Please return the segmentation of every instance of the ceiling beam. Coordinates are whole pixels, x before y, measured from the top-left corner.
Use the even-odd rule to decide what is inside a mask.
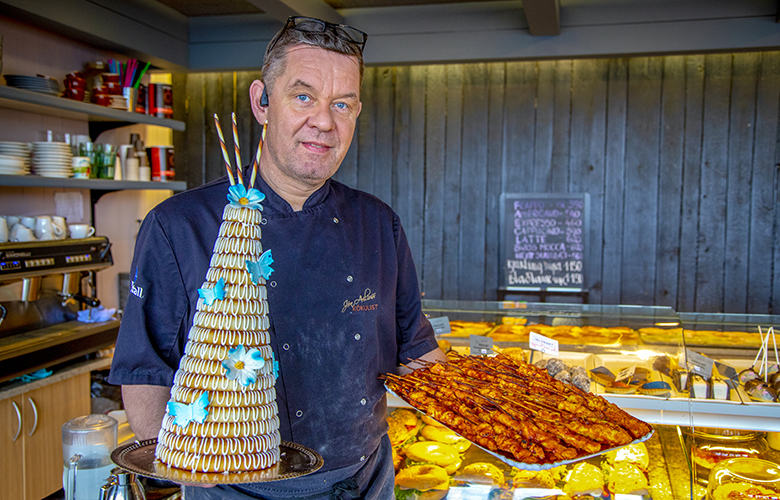
[[[304,16],[318,18],[336,24],[344,24],[344,18],[337,11],[321,0],[246,0],[251,4],[260,9],[265,13],[279,21],[284,22],[291,16]]]
[[[180,71],[188,68],[188,21],[186,17],[157,3],[145,0],[117,2],[102,0],[0,0],[0,15],[6,15],[104,50],[120,52],[127,56],[150,62],[157,68]]]
[[[554,36],[560,34],[560,7],[559,0],[522,0],[523,8],[529,27],[530,36]]]

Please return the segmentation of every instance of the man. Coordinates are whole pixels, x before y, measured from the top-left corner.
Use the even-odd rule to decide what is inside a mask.
[[[315,474],[285,481],[209,488],[185,487],[187,500],[247,498],[392,498],[393,468],[385,418],[386,399],[378,375],[416,358],[446,360],[421,309],[417,279],[408,245],[397,215],[380,200],[331,180],[347,153],[361,108],[362,50],[367,35],[355,29],[308,18],[292,18],[267,46],[262,81],[255,81],[250,89],[253,113],[259,122],[268,124],[257,187],[264,195],[263,247],[273,249],[274,275],[268,286],[272,347],[280,365],[276,388],[282,439],[313,448],[323,456],[325,466]],[[182,353],[219,226],[228,183],[223,179],[170,198],[151,211],[139,232],[133,264],[133,293],[126,306],[109,381],[123,386],[123,397],[130,424],[139,439],[157,437],[175,371]]]

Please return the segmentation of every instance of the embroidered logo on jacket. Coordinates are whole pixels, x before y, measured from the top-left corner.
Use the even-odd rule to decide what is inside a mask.
[[[134,285],[137,279],[137,267],[136,269],[135,275],[133,281],[131,281],[130,292],[131,293],[139,298],[143,298],[144,290],[142,287]]]
[[[378,303],[367,303],[376,299],[376,293],[367,288],[360,296],[353,300],[346,299],[343,304],[342,313],[349,311],[354,312],[375,311],[378,307]]]

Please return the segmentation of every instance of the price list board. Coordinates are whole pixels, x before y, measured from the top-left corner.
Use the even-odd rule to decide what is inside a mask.
[[[584,290],[586,262],[586,249],[589,221],[589,194],[501,194],[501,288],[509,290],[562,290],[575,292]]]

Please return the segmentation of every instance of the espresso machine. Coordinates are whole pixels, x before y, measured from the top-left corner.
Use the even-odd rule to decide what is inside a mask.
[[[0,383],[15,377],[71,360],[110,346],[115,343],[119,322],[90,323],[77,321],[79,311],[99,306],[96,273],[113,265],[110,242],[104,237],[87,237],[89,238],[4,243],[0,243]]]

